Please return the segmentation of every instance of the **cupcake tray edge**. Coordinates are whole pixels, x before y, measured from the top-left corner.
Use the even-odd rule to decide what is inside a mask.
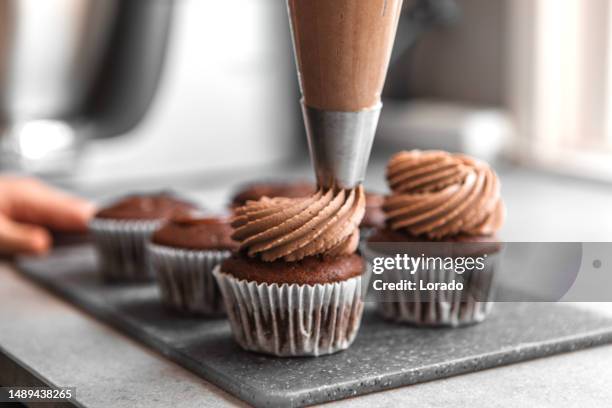
[[[88,246],[60,248],[45,258],[22,258],[17,264],[23,274],[101,320],[115,327],[207,380],[255,406],[302,406],[331,401],[447,377],[612,342],[612,319],[567,305],[540,303],[501,303],[497,305],[490,319],[481,324],[459,329],[418,329],[384,322],[371,310],[366,311],[358,338],[349,350],[329,356],[314,358],[273,358],[243,351],[232,341],[229,324],[223,319],[184,318],[164,309],[159,302],[155,284],[104,285],[97,274],[93,249]]]

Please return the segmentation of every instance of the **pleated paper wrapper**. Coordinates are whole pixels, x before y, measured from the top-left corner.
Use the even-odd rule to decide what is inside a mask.
[[[98,256],[98,262],[103,278],[108,281],[128,282],[133,281],[149,281],[153,279],[153,274],[150,267],[147,255],[146,246],[152,234],[162,221],[156,220],[123,220],[101,219],[97,218],[90,221],[89,230],[93,237]]]
[[[223,272],[220,266],[215,269],[214,273],[224,298],[226,310],[235,339],[244,349],[277,356],[317,356],[331,354],[348,348],[356,337],[361,321],[364,306],[362,293],[363,277],[359,276],[340,282],[310,285],[265,283],[242,280]]]
[[[374,294],[378,311],[385,319],[401,323],[407,323],[418,326],[443,327],[458,327],[482,322],[490,313],[494,307],[495,281],[495,270],[498,264],[499,254],[488,254],[485,268],[481,270],[475,269],[458,274],[451,270],[443,269],[419,269],[413,274],[402,270],[390,269],[372,279],[372,281],[379,279],[386,283],[396,283],[404,280],[413,282],[418,289],[421,280],[424,285],[431,283],[443,283],[450,284],[453,280],[464,283],[463,290],[413,290],[393,291],[389,290],[375,291],[369,288],[370,294]],[[365,244],[360,249],[362,254],[371,265],[373,258],[386,256],[374,251]]]
[[[151,265],[155,273],[163,303],[175,310],[187,314],[212,315],[224,315],[224,309],[222,295],[213,274],[213,269],[231,255],[231,251],[223,250],[200,250],[178,249],[149,243],[148,248]]]

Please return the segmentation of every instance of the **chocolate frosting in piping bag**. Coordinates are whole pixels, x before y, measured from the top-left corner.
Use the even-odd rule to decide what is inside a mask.
[[[351,112],[372,108],[379,104],[402,8],[402,0],[287,0],[301,88],[305,105],[324,110]]]

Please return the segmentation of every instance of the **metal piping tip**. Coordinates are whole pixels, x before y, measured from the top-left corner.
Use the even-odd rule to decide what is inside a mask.
[[[331,111],[318,109],[307,106],[302,100],[302,107],[311,158],[319,186],[330,188],[337,187],[347,189],[353,188],[363,183],[380,114],[382,107],[381,103],[370,109],[354,112]]]

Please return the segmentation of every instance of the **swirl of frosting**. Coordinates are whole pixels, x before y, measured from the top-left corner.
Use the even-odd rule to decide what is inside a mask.
[[[240,243],[240,248],[247,251],[250,257],[260,256],[263,261],[273,261],[279,259],[291,262],[300,260],[308,256],[321,255],[331,256],[355,253],[359,240],[359,225],[365,213],[365,194],[362,186],[350,190],[320,189],[313,195],[303,198],[263,198],[258,201],[250,201],[235,210],[236,216],[231,225],[236,229],[231,237]]]
[[[413,151],[398,153],[391,158],[387,167],[387,179],[393,194],[386,198],[384,206],[388,224],[394,230],[402,230],[414,236],[425,236],[431,239],[440,239],[461,234],[470,235],[492,235],[501,228],[505,215],[505,209],[500,193],[500,183],[496,174],[487,164],[463,155],[437,151]]]

